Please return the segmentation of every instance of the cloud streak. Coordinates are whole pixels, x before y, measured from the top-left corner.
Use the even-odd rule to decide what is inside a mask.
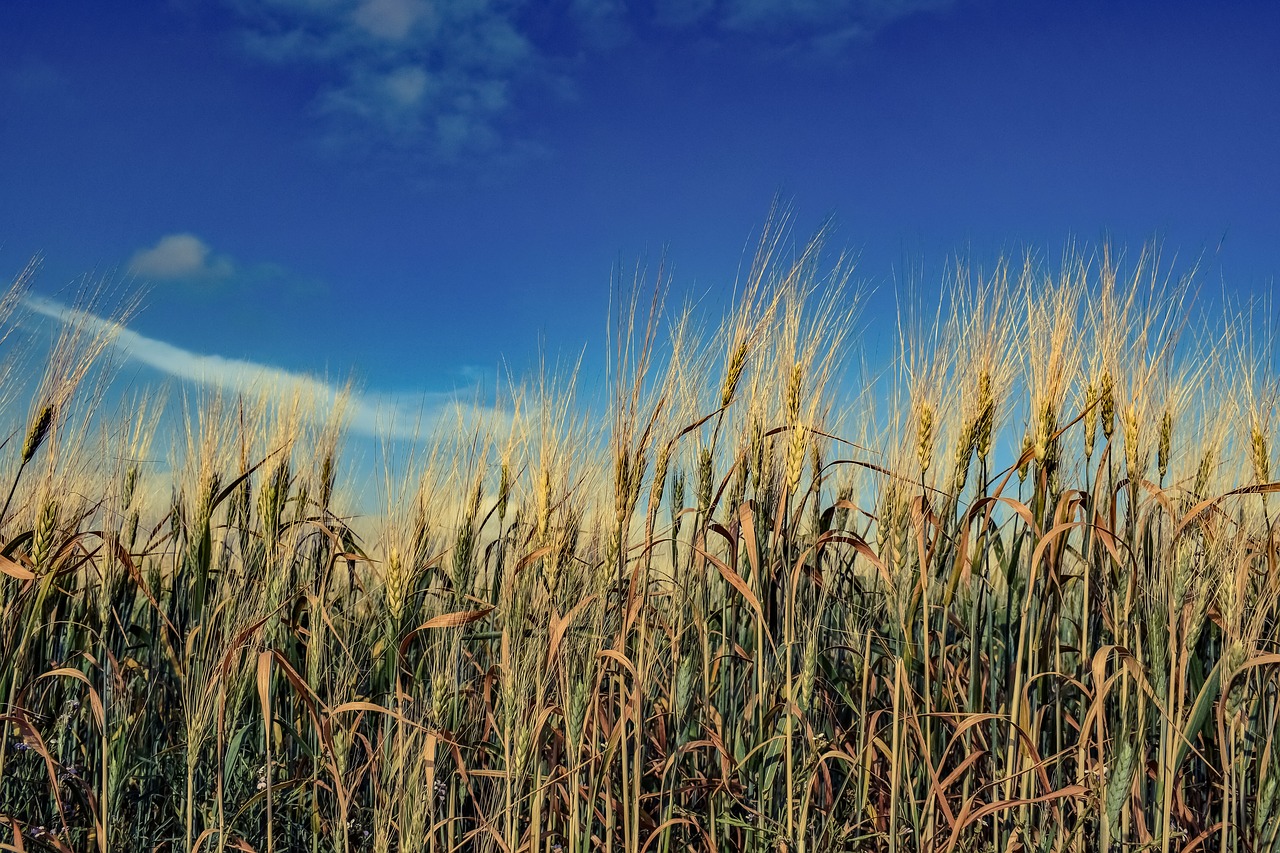
[[[222,390],[254,396],[270,393],[285,397],[298,396],[311,402],[320,416],[341,405],[351,431],[366,436],[411,440],[426,435],[430,427],[458,410],[458,396],[452,393],[392,394],[372,395],[360,393],[316,377],[246,360],[196,353],[138,333],[117,322],[43,297],[28,295],[23,300],[26,307],[35,313],[61,323],[75,324],[111,336],[117,353],[176,379]],[[495,411],[478,406],[464,407],[471,418],[493,418]]]
[[[127,265],[131,273],[147,278],[165,281],[218,281],[228,279],[236,273],[235,266],[229,257],[213,253],[208,245],[198,237],[189,233],[177,233],[164,236],[153,246],[136,251]]]

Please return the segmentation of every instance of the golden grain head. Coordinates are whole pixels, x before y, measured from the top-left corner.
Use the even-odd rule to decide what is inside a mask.
[[[798,422],[801,408],[802,389],[804,376],[804,365],[798,362],[792,366],[785,388],[784,402],[787,425],[793,425]]]
[[[1250,440],[1251,460],[1255,479],[1258,484],[1270,482],[1270,453],[1268,437],[1260,422],[1255,419],[1250,431]]]
[[[1098,405],[1099,399],[1099,391],[1096,382],[1090,381],[1087,385],[1084,404],[1084,450],[1086,459],[1090,459],[1093,453],[1099,417]]]
[[[934,413],[933,408],[927,402],[919,407],[917,418],[917,459],[922,473],[927,472],[931,464],[933,452],[933,443]]]
[[[1114,379],[1109,371],[1103,371],[1098,392],[1100,404],[1101,427],[1105,438],[1109,441],[1114,433],[1115,419],[1115,396]]]
[[[54,409],[52,405],[47,404],[42,406],[30,423],[21,453],[21,461],[24,465],[28,463],[43,444],[47,437],[53,421]]]
[[[977,401],[977,413],[974,421],[973,432],[974,447],[980,460],[986,460],[990,453],[992,436],[995,419],[995,401],[993,391],[991,375],[989,371],[984,370],[979,374]]]
[[[750,341],[744,334],[730,352],[720,396],[720,408],[727,408],[733,400],[747,364]]]
[[[1173,424],[1172,412],[1166,408],[1162,415],[1158,441],[1157,464],[1160,481],[1163,482],[1167,474],[1169,465],[1172,446]]]
[[[798,425],[791,430],[788,448],[786,471],[786,483],[789,494],[794,494],[798,488],[805,459],[806,444],[808,439],[808,431],[804,426]]]

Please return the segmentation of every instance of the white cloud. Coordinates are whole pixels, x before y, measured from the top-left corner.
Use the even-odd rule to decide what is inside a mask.
[[[514,6],[506,0],[334,0],[325,3],[296,0],[267,0],[255,3],[234,0],[248,20],[243,42],[254,55],[280,63],[308,63],[324,69],[329,80],[316,94],[314,106],[327,121],[329,143],[368,143],[370,133],[402,150],[412,150],[449,161],[467,153],[490,152],[503,138],[500,126],[508,114],[510,86],[535,80],[543,72],[539,54],[514,21]]]
[[[526,0],[223,0],[242,14],[244,46],[253,55],[276,63],[311,64],[324,72],[312,104],[326,123],[328,146],[372,150],[411,151],[452,164],[468,154],[504,155],[525,141],[505,138],[513,105],[534,90],[546,96],[564,89],[566,58],[599,55],[626,41],[655,31],[645,24],[657,24],[666,36],[733,36],[809,54],[840,54],[896,19],[953,5],[954,0],[655,0],[650,4],[629,4],[623,0],[563,0],[552,9]]]
[[[404,107],[410,107],[420,102],[428,86],[428,77],[424,69],[418,66],[407,66],[395,70],[386,76],[385,81],[388,93],[395,102]]]
[[[416,23],[430,12],[430,7],[419,0],[364,0],[353,12],[352,17],[355,23],[371,34],[387,40],[398,41],[405,39],[410,33]]]
[[[250,361],[196,353],[136,332],[119,323],[42,297],[27,295],[23,304],[38,314],[62,323],[75,324],[112,336],[117,353],[179,380],[246,395],[277,394],[284,400],[296,396],[311,403],[319,414],[330,410],[341,399],[352,431],[365,436],[411,439],[426,435],[431,426],[449,417],[455,424],[460,410],[464,421],[471,418],[497,418],[493,410],[472,404],[461,404],[461,395],[440,392],[416,394],[361,394],[312,376]]]
[[[191,233],[179,233],[163,236],[153,247],[137,250],[129,262],[129,271],[145,278],[170,281],[183,280],[223,280],[234,274],[234,264],[227,256],[214,254],[201,239]]]

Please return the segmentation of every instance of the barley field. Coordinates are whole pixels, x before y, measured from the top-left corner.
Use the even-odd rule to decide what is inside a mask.
[[[5,388],[30,371],[40,377],[31,400],[7,392],[0,460],[0,849],[24,851],[490,851],[540,853],[715,851],[1280,851],[1279,576],[1271,495],[1280,386],[1265,323],[1205,299],[1149,252],[1079,251],[1052,265],[1020,257],[984,270],[956,265],[939,308],[901,314],[891,359],[868,367],[862,336],[894,322],[860,315],[850,264],[778,222],[766,229],[728,304],[681,307],[658,270],[618,288],[604,387],[586,387],[571,367],[531,375],[403,448],[389,440],[363,493],[346,460],[343,404],[291,394],[106,395],[110,333],[63,323],[47,361],[4,339]],[[10,332],[24,310],[25,275],[0,304]]]

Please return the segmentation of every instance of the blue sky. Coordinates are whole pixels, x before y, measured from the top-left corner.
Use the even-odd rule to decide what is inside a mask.
[[[872,334],[884,327],[907,269],[934,283],[956,251],[981,260],[1030,247],[1053,253],[1071,238],[1091,244],[1106,235],[1133,250],[1153,235],[1182,267],[1200,257],[1204,289],[1264,294],[1280,269],[1280,11],[1271,3],[954,0],[239,0],[5,0],[0,5],[0,274],[12,277],[36,254],[44,259],[36,290],[55,299],[84,274],[150,290],[133,331],[164,346],[152,367],[196,353],[343,378],[352,371],[374,392],[463,389],[506,361],[522,370],[540,351],[602,354],[612,272],[668,251],[676,291],[722,302],[775,193],[792,201],[799,237],[834,214],[833,245],[861,255],[854,277],[876,291],[862,315]]]

